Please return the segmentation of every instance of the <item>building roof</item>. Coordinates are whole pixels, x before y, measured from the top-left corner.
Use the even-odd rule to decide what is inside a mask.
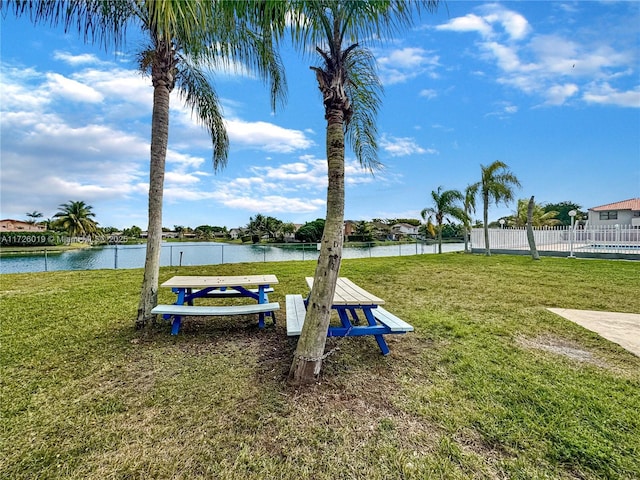
[[[622,201],[595,207],[588,209],[591,211],[596,211],[619,210],[627,210],[640,211],[640,198],[635,198]]]
[[[16,223],[29,224],[29,222],[23,220],[9,219],[4,219],[0,220],[1,223],[5,223],[9,222]]]

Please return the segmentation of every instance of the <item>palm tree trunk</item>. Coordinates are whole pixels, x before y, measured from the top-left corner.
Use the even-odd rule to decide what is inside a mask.
[[[488,208],[489,204],[488,193],[483,193],[483,216],[484,226],[485,248],[485,256],[491,256],[489,241],[488,220]]]
[[[464,253],[469,253],[469,233],[470,229],[465,225],[463,229],[464,233]]]
[[[536,247],[535,240],[532,223],[533,221],[534,200],[534,196],[532,196],[528,204],[527,215],[527,226],[526,224],[527,237],[530,248],[531,255],[533,260],[540,260],[539,254]]]
[[[148,207],[148,232],[143,282],[136,323],[137,328],[143,328],[152,317],[151,311],[156,305],[159,280],[159,272],[162,237],[162,211],[165,164],[169,130],[169,112],[170,94],[173,84],[170,78],[165,78],[170,75],[160,67],[154,65],[153,72],[154,95],[152,119],[149,196]],[[166,61],[160,63],[164,65],[171,64]]]
[[[441,254],[442,252],[442,232],[443,226],[441,222],[438,226],[438,253]]]
[[[320,374],[332,308],[332,303],[341,262],[343,239],[344,211],[344,130],[343,126],[344,116],[341,109],[333,109],[328,113],[327,140],[328,182],[327,197],[327,211],[319,258],[316,268],[313,286],[311,290],[304,324],[289,373],[289,382],[295,385],[314,383]]]

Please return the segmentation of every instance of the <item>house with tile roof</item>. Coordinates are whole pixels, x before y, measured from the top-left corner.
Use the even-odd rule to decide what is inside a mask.
[[[594,226],[613,226],[617,225],[628,228],[640,228],[640,197],[599,206],[595,207],[589,208],[589,225]]]
[[[19,220],[11,219],[4,219],[0,221],[0,232],[42,232],[47,230],[46,225],[33,223],[28,222]]]

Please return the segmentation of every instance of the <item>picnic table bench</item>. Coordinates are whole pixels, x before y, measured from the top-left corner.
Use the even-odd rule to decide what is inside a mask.
[[[275,324],[276,320],[275,313],[280,308],[278,302],[269,302],[267,294],[274,291],[271,285],[279,283],[275,275],[250,275],[248,276],[175,276],[163,283],[161,287],[170,287],[177,296],[176,302],[172,304],[161,304],[153,308],[151,313],[162,315],[166,319],[172,319],[172,335],[176,335],[179,330],[183,316],[217,316],[259,314],[259,328],[264,328],[265,316],[270,316]],[[229,297],[246,297],[256,300],[256,304],[214,306],[206,305],[194,305],[194,300],[204,298],[227,298]],[[251,285],[258,288],[246,288]]]
[[[345,277],[338,277],[332,307],[337,311],[341,324],[340,326],[330,326],[326,335],[338,337],[374,335],[383,355],[387,355],[390,352],[383,335],[388,334],[401,334],[413,331],[414,327],[380,306],[384,300],[366,291]],[[307,300],[302,295],[290,294],[286,297],[286,313],[287,335],[291,336],[300,335],[305,320]],[[313,284],[313,278],[307,276],[306,281],[310,288]]]

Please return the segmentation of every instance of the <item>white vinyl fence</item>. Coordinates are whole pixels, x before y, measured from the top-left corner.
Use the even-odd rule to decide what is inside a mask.
[[[577,226],[573,229],[569,227],[534,227],[534,235],[537,251],[542,252],[555,252],[578,256],[599,256],[595,254],[637,255],[640,260],[640,229],[629,226],[621,226],[593,227],[588,225],[585,227]],[[527,239],[526,228],[495,228],[489,229],[489,244],[491,251],[529,251],[529,245]],[[482,228],[472,229],[471,238],[471,244],[474,251],[485,250],[484,232]]]

